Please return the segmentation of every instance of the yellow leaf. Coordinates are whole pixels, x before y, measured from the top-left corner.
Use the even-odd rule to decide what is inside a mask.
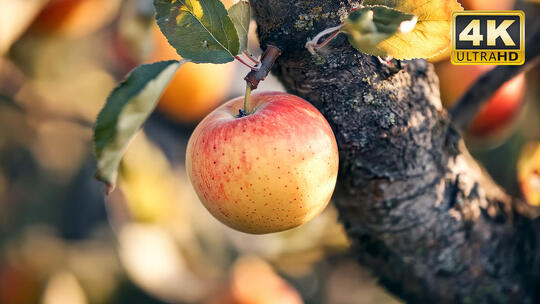
[[[540,206],[540,142],[530,142],[522,150],[518,163],[517,170],[518,168],[518,180],[522,193],[528,204],[535,206]]]
[[[406,14],[391,8],[383,6],[369,6],[358,9],[352,12],[345,21],[341,31],[348,35],[350,43],[361,52],[371,54],[370,50],[376,48],[378,44],[398,32],[407,32],[413,29],[416,23],[417,17],[411,14]]]
[[[363,0],[362,5],[381,5],[393,8],[404,13],[412,14],[418,17],[417,23],[412,31],[405,33],[397,33],[379,43],[377,46],[366,52],[367,53],[379,56],[391,56],[397,59],[430,58],[444,51],[450,47],[451,23],[452,12],[464,10],[456,0]]]

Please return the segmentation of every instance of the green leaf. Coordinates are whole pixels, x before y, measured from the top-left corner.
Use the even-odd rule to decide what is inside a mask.
[[[406,32],[397,32],[393,35],[382,41],[373,48],[363,51],[369,54],[381,56],[391,56],[397,59],[430,58],[444,52],[450,45],[451,23],[452,12],[463,10],[460,4],[455,0],[364,0],[362,4],[368,6],[381,5],[386,6],[407,14],[411,14],[417,16],[418,20],[413,30]]]
[[[226,10],[224,5],[218,0],[154,0],[154,5],[157,13],[156,17],[159,27],[170,43],[182,58],[197,63],[226,63],[234,60],[234,56],[239,53],[239,38],[235,27]]]
[[[241,0],[229,8],[228,13],[236,29],[238,36],[240,44],[239,51],[247,50],[248,39],[248,35],[251,15],[250,12],[250,6],[249,1]]]
[[[107,184],[109,192],[113,190],[116,181],[118,167],[122,157],[130,141],[141,127],[155,107],[160,97],[177,70],[185,61],[170,60],[139,66],[132,71],[121,84],[114,89],[109,96],[104,107],[99,114],[94,129],[94,150],[98,163],[97,179]]]
[[[403,13],[394,9],[383,6],[368,6],[356,10],[351,13],[345,21],[341,31],[348,35],[350,43],[356,48],[362,52],[374,55],[377,55],[377,45],[384,40],[390,37],[399,31],[410,30],[415,24],[417,19],[415,15]]]

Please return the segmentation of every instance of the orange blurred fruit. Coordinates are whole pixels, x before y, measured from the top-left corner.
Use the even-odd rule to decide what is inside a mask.
[[[71,36],[83,36],[93,32],[105,26],[117,15],[120,4],[120,0],[51,0],[35,19],[30,29],[35,32],[61,34]]]
[[[524,146],[521,152],[517,167],[518,175],[518,179],[521,191],[528,204],[535,206],[540,206],[540,142],[530,142]]]
[[[0,264],[0,303],[11,304],[9,303],[26,304],[36,303],[39,301],[40,293],[40,283],[38,278],[31,271],[31,270],[24,267],[16,268],[8,264]]]
[[[233,76],[233,70],[234,66],[230,64],[196,64],[188,62],[182,65],[178,70],[160,99],[157,108],[168,117],[178,122],[185,123],[193,123],[200,120],[226,99],[228,90]],[[150,57],[150,62],[175,59],[181,59],[174,48],[170,45],[165,37],[156,26],[154,33],[154,38],[155,44],[154,50]]]
[[[513,8],[515,0],[459,0],[465,10],[509,10]]]
[[[277,274],[274,271],[270,265],[261,259],[253,257],[245,257],[239,259],[235,264],[233,269],[230,283],[222,290],[209,299],[206,304],[283,304],[301,304],[303,301],[298,292],[290,284]]]

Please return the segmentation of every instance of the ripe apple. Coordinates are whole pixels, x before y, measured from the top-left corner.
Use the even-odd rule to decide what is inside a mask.
[[[237,98],[229,101],[209,114],[196,128],[188,143],[186,157],[186,168],[192,184],[201,201],[211,214],[223,223],[233,228],[247,233],[260,234],[282,231],[296,227],[310,220],[322,211],[330,199],[336,182],[338,167],[338,154],[337,145],[331,128],[326,120],[311,104],[300,98],[286,93],[268,92],[251,95],[250,108],[254,110],[241,118],[238,111],[243,108],[243,98]]]
[[[71,36],[82,36],[93,32],[101,28],[111,21],[116,15],[120,6],[121,1],[117,0],[50,0],[49,2],[36,18],[31,26],[30,30],[35,32],[61,34]]]
[[[507,131],[512,129],[511,127],[518,117],[523,104],[526,80],[524,74],[520,74],[501,86],[480,110],[467,131],[467,135],[476,138],[498,138]],[[441,99],[445,107],[450,107],[457,101],[474,82],[479,76],[493,68],[492,66],[457,66],[453,65],[449,62],[440,62],[435,65],[440,82],[440,87]]]

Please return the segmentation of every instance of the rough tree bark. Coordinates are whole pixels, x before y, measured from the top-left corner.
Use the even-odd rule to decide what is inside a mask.
[[[306,40],[326,28],[339,24],[341,20],[360,1],[334,0],[251,0],[262,49],[269,43],[279,47],[283,52],[273,69],[289,92],[303,97],[318,107],[333,127],[340,150],[340,173],[334,201],[347,232],[354,244],[352,249],[361,264],[371,269],[388,290],[410,303],[533,303],[538,301],[539,273],[538,223],[518,212],[518,202],[504,193],[469,155],[459,134],[452,125],[439,99],[438,80],[431,65],[423,60],[403,61],[401,71],[390,71],[374,57],[361,54],[350,46],[344,37],[339,37],[323,52],[312,57],[304,47]]]

